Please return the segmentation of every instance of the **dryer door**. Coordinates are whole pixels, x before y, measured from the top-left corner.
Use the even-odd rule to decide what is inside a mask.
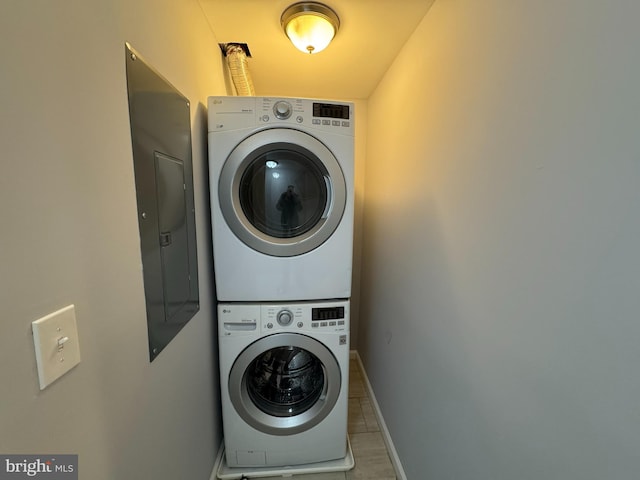
[[[255,250],[268,255],[283,257],[301,255],[318,247],[331,236],[340,223],[346,204],[346,182],[339,163],[331,151],[322,143],[314,137],[298,130],[279,128],[261,131],[243,140],[231,153],[223,166],[219,181],[219,202],[224,217],[229,227],[240,240]]]
[[[280,333],[261,338],[246,348],[237,358],[231,370],[228,381],[230,399],[239,415],[251,426],[262,432],[274,435],[290,435],[306,431],[319,423],[331,412],[339,397],[341,386],[341,372],[338,362],[329,349],[320,342],[306,335],[289,333]]]

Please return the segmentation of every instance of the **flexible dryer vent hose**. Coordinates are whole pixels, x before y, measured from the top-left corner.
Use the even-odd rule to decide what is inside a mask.
[[[238,96],[254,96],[255,94],[254,87],[248,67],[248,59],[246,54],[240,45],[230,44],[226,46],[226,56],[233,83]]]

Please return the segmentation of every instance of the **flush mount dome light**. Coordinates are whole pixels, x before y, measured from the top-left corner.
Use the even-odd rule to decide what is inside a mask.
[[[287,36],[297,49],[305,53],[313,54],[321,51],[327,47],[337,32],[340,24],[337,14],[330,8],[322,3],[314,2],[299,2],[288,7],[283,13],[281,17],[281,24]]]

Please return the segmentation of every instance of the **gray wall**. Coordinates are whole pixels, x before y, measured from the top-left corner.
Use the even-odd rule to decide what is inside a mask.
[[[131,479],[208,479],[221,438],[214,329],[214,306],[206,174],[206,95],[226,93],[219,49],[196,0],[173,2],[169,0],[3,0],[0,4],[1,54],[0,82],[2,171],[0,178],[0,217],[2,226],[0,256],[0,303],[2,307],[0,345],[0,453],[78,453],[81,478],[96,480]],[[128,41],[191,102],[201,310],[153,363],[149,363],[127,100],[124,53],[124,41]],[[30,322],[71,303],[75,303],[82,359],[79,365],[44,391],[39,391]]]
[[[640,253],[640,121],[639,2],[627,1],[564,0],[559,2],[440,0],[435,3],[369,101],[359,348],[408,479],[504,480],[547,479],[578,480],[629,479],[638,477],[640,366]]]

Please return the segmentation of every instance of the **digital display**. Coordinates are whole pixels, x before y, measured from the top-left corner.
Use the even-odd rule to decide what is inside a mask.
[[[343,319],[345,315],[345,307],[333,307],[331,308],[312,308],[312,321],[319,321],[330,320]]]
[[[320,103],[313,103],[313,117],[320,117],[342,119],[349,119],[349,106],[347,105],[334,104]]]

